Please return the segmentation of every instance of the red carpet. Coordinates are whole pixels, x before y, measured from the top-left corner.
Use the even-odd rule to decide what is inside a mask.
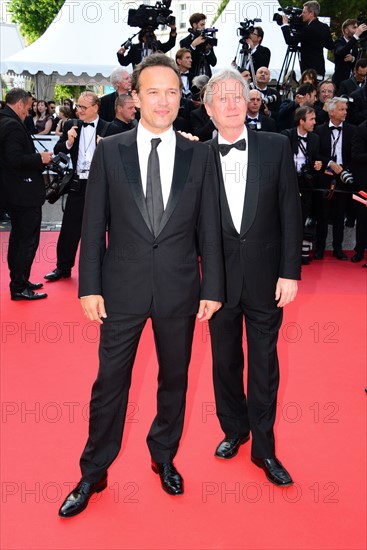
[[[222,435],[214,413],[210,344],[207,326],[197,325],[191,367],[185,433],[175,462],[185,479],[185,496],[171,498],[161,490],[158,477],[151,471],[145,438],[154,414],[157,367],[150,326],[144,331],[135,367],[128,419],[121,453],[110,470],[108,488],[91,502],[87,510],[78,517],[63,521],[57,514],[58,507],[71,487],[79,478],[78,460],[87,436],[88,401],[97,366],[97,329],[83,317],[76,295],[77,277],[45,285],[50,298],[37,304],[9,301],[6,258],[7,234],[1,232],[1,313],[2,317],[1,380],[1,549],[86,549],[362,549],[366,548],[366,366],[366,271],[360,265],[337,261],[330,256],[305,268],[297,301],[285,309],[285,319],[280,337],[281,383],[276,429],[277,453],[296,481],[294,486],[282,489],[268,483],[263,473],[249,461],[250,445],[244,445],[233,461],[217,461],[212,454]],[[37,282],[54,267],[56,233],[44,233],[32,274],[32,281]]]

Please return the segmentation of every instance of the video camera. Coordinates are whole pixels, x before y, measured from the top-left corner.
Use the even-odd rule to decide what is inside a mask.
[[[68,191],[68,185],[74,172],[69,166],[69,157],[61,152],[53,157],[46,168],[46,173],[44,173],[46,193],[46,199],[50,204],[54,204],[60,197]]]
[[[244,21],[240,22],[241,28],[240,26],[237,30],[237,36],[241,36],[242,37],[240,41],[240,43],[244,44],[246,40],[246,38],[247,40],[252,32],[253,34],[254,28],[254,23],[259,22],[263,21],[259,18],[256,18],[252,20],[246,19]]]
[[[365,24],[367,24],[367,15],[362,13],[358,15],[357,21],[358,25]],[[360,36],[359,38],[362,44],[364,45],[367,41],[367,31],[364,31]]]
[[[295,32],[301,28],[304,24],[301,15],[304,9],[291,6],[288,6],[284,8],[279,8],[278,11],[283,13],[288,16],[289,23],[291,30]],[[283,24],[282,15],[276,12],[273,16],[273,20],[280,26]]]
[[[205,40],[205,42],[201,45],[204,46],[208,44],[209,44],[214,47],[215,46],[217,46],[218,42],[214,35],[219,30],[217,29],[213,27],[214,28],[207,28],[199,30],[195,30],[191,28],[188,29],[188,32],[194,36],[194,39],[200,36],[202,36]]]
[[[128,25],[132,27],[139,27],[142,29],[156,30],[161,25],[169,25],[175,22],[175,18],[170,14],[174,13],[169,9],[171,4],[171,0],[163,0],[162,2],[158,1],[156,2],[155,6],[141,4],[137,9],[129,9],[128,14]]]

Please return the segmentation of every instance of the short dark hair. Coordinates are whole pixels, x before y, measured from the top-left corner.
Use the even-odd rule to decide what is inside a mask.
[[[166,67],[172,69],[177,76],[179,83],[179,87],[181,91],[182,87],[182,82],[179,70],[174,60],[162,53],[154,53],[149,56],[144,58],[141,63],[135,66],[132,76],[132,82],[131,87],[138,95],[139,91],[139,82],[140,76],[143,70],[150,67],[155,67],[159,66]]]
[[[360,58],[356,63],[355,68],[356,72],[360,67],[362,68],[366,68],[367,66],[367,59],[365,58]]]
[[[315,69],[311,68],[310,68],[308,69],[307,69],[302,72],[300,82],[303,83],[305,78],[308,77],[312,79],[314,85],[317,85],[317,73]]]
[[[297,127],[299,124],[300,120],[306,121],[306,115],[310,113],[315,113],[315,109],[308,105],[307,105],[300,107],[295,111],[294,118]]]
[[[349,25],[353,25],[358,24],[357,20],[355,19],[346,19],[342,24],[342,32],[346,31],[345,30]]]
[[[255,30],[257,34],[261,39],[260,43],[262,42],[264,35],[264,31],[262,27],[258,26],[254,27],[254,32]]]
[[[303,84],[297,88],[296,93],[298,95],[304,96],[307,94],[311,95],[314,91],[317,91],[316,87],[312,84],[307,82]]]
[[[28,102],[29,98],[32,98],[31,94],[25,90],[20,88],[14,88],[7,92],[5,99],[6,103],[10,105],[15,105],[19,100],[23,100],[22,101],[25,106]]]
[[[193,24],[198,24],[200,21],[205,20],[206,20],[206,16],[205,14],[196,12],[190,16],[189,21],[190,25],[193,26]]]
[[[131,100],[133,99],[131,95],[132,94],[122,94],[118,95],[115,101],[115,110],[117,109],[117,105],[118,106],[124,107],[126,103],[129,99]]]
[[[186,53],[190,53],[191,56],[191,52],[190,49],[186,48],[179,48],[181,49],[177,50],[175,57],[177,63],[177,59],[182,59],[183,57]]]

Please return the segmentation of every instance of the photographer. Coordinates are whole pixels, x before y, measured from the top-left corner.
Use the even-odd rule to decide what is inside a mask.
[[[350,96],[354,92],[363,86],[366,80],[367,70],[367,58],[362,58],[357,61],[353,70],[353,76],[341,82],[338,92],[338,96]]]
[[[306,219],[310,216],[312,201],[312,188],[317,185],[317,174],[323,166],[319,156],[320,140],[318,135],[313,132],[316,121],[316,117],[315,110],[310,106],[306,105],[297,109],[294,116],[296,125],[296,128],[285,130],[281,133],[289,138],[294,157],[294,161],[299,185],[301,202],[303,227],[302,258],[302,264],[307,266],[310,262],[310,252],[312,245],[312,236],[309,229],[305,225]]]
[[[271,54],[270,50],[268,48],[261,45],[264,36],[264,32],[262,28],[258,26],[253,28],[253,30],[250,34],[249,38],[245,40],[249,47],[255,73],[261,67],[269,67]],[[250,65],[250,58],[245,66],[240,69],[249,69]]]
[[[247,127],[252,130],[258,131],[277,132],[276,123],[271,117],[261,114],[260,111],[262,104],[262,97],[260,91],[256,89],[249,90],[249,101],[248,101],[246,118],[245,122]]]
[[[255,78],[255,84],[254,88],[260,91],[263,101],[261,109],[261,113],[262,113],[268,116],[272,116],[276,120],[278,110],[281,103],[281,97],[277,89],[272,87],[268,86],[271,78],[270,71],[267,67],[261,67],[256,71]]]
[[[190,50],[192,55],[192,66],[190,71],[191,79],[195,76],[202,74],[212,77],[211,67],[216,66],[217,60],[213,48],[214,36],[208,36],[205,30],[211,35],[214,33],[211,29],[205,29],[206,21],[206,16],[201,13],[194,13],[189,20],[191,27],[189,30],[190,34],[180,41],[180,48],[186,48]]]
[[[325,64],[323,52],[323,48],[334,50],[334,44],[329,26],[317,20],[320,12],[320,6],[318,2],[312,0],[303,4],[302,16],[303,25],[296,29],[290,28],[288,16],[282,15],[283,25],[281,27],[285,41],[290,46],[297,46],[300,42],[300,67],[302,73],[305,69],[314,68],[319,76],[325,77]]]
[[[33,142],[23,123],[32,104],[32,96],[24,90],[19,88],[15,88],[6,93],[6,106],[0,110],[0,173],[1,193],[5,198],[7,210],[10,216],[12,229],[9,237],[8,264],[10,272],[10,291],[12,300],[25,300],[32,301],[46,298],[47,294],[33,292],[41,287],[42,283],[34,284],[29,281],[30,272],[37,248],[39,244],[42,213],[42,206],[45,200],[45,187],[42,175],[45,165],[50,163],[52,156],[51,152],[36,153]]]
[[[335,69],[332,79],[338,88],[343,81],[349,79],[351,76],[358,57],[359,50],[358,45],[358,41],[363,33],[367,31],[367,26],[364,22],[359,25],[357,19],[348,19],[342,23],[342,36],[335,41],[334,55]]]
[[[296,124],[294,116],[296,110],[300,107],[307,105],[313,107],[316,101],[316,96],[317,92],[316,87],[309,83],[305,83],[296,90],[296,94],[294,100],[286,99],[288,100],[283,101],[280,107],[278,115],[278,130],[281,131],[294,127]]]
[[[151,28],[142,28],[138,35],[139,44],[132,44],[128,51],[124,46],[121,46],[117,53],[118,62],[123,66],[128,66],[131,62],[133,68],[142,61],[142,59],[158,51],[166,53],[175,47],[177,34],[175,22],[167,23],[171,30],[168,41],[163,43],[157,40],[156,36]]]

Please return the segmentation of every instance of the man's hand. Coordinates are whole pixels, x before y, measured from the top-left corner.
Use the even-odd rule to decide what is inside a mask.
[[[342,172],[343,168],[342,166],[333,161],[331,161],[329,165],[329,166],[334,173],[338,175],[339,174]]]
[[[355,32],[355,35],[358,37],[360,37],[362,33],[366,31],[367,29],[367,25],[364,23],[362,23],[362,24],[358,26]]]
[[[78,126],[75,125],[71,127],[67,133],[68,138],[66,143],[69,148],[70,148],[73,146],[74,142],[77,137],[77,131]]]
[[[293,280],[284,278],[279,278],[277,282],[275,294],[275,299],[279,301],[276,307],[283,307],[288,304],[294,300],[297,294],[298,288],[297,280]]]
[[[40,153],[41,159],[43,164],[49,164],[53,156],[53,153],[51,152],[42,152]]]
[[[214,313],[220,309],[222,305],[222,303],[220,302],[208,300],[201,300],[199,306],[199,310],[197,314],[197,319],[201,322],[211,319]]]
[[[126,51],[127,50],[123,47],[121,47],[118,51],[117,53],[121,55],[125,55],[124,54]]]
[[[191,141],[199,141],[199,138],[196,136],[190,133],[182,131],[178,131],[183,137]]]
[[[196,48],[196,47],[201,45],[205,42],[206,38],[200,35],[196,38],[195,38],[191,44],[192,47]]]
[[[96,321],[100,324],[103,323],[102,319],[107,318],[107,316],[104,305],[104,298],[100,295],[89,295],[80,298],[81,305],[85,315],[88,319],[92,321]]]

